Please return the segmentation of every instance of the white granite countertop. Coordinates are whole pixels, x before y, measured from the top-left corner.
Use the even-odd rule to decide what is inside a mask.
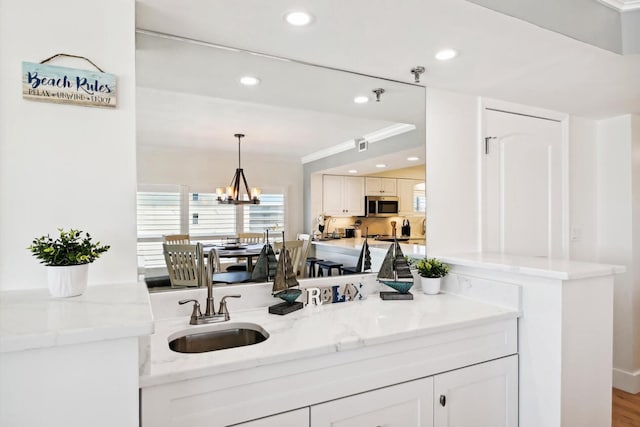
[[[317,240],[312,241],[312,244],[332,248],[360,251],[364,242],[365,238],[343,238],[339,239],[333,239],[317,241]],[[403,242],[399,242],[403,252],[406,255],[419,258],[425,256],[426,250],[425,245],[413,244]],[[384,252],[389,248],[392,242],[374,240],[372,237],[367,240],[371,251],[379,250]]]
[[[295,359],[317,356],[400,340],[493,321],[516,318],[518,311],[447,294],[430,296],[414,291],[414,301],[381,301],[375,293],[362,301],[314,306],[307,306],[303,309],[285,316],[270,315],[265,307],[243,311],[231,312],[231,320],[221,325],[230,326],[248,322],[258,324],[268,332],[269,338],[261,343],[243,347],[196,354],[185,354],[171,351],[168,346],[169,336],[184,329],[205,330],[222,324],[190,326],[188,316],[156,320],[156,331],[150,338],[150,359],[147,374],[140,376],[140,387],[146,387],[176,381],[289,361]]]
[[[592,263],[542,257],[521,256],[496,253],[484,253],[471,253],[448,255],[434,255],[444,262],[453,265],[485,269],[495,271],[562,280],[571,280],[625,273],[625,266]]]
[[[128,284],[89,286],[83,295],[70,298],[55,298],[50,296],[47,289],[40,289],[20,291],[0,291],[0,352],[10,352],[92,342],[112,339],[153,334],[154,327],[149,296],[145,284]]]

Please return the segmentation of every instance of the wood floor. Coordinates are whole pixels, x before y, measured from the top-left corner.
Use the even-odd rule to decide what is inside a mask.
[[[640,393],[634,395],[614,388],[613,390],[612,407],[612,427],[640,427]]]

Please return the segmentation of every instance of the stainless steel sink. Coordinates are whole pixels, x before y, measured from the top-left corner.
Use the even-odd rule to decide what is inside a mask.
[[[169,337],[169,348],[175,352],[186,353],[198,353],[214,351],[257,344],[266,340],[270,336],[263,328],[258,325],[249,323],[232,323],[230,324],[212,325],[205,328],[192,328],[176,333]]]

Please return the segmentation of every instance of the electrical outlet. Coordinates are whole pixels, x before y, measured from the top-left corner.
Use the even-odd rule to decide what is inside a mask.
[[[570,240],[573,242],[577,242],[581,241],[582,235],[582,230],[580,226],[571,226],[570,235]]]

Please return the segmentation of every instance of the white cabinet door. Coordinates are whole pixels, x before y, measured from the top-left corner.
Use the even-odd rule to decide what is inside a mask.
[[[380,186],[382,195],[385,196],[396,196],[397,194],[397,180],[394,178],[381,178],[381,184]]]
[[[397,192],[396,185],[396,179],[394,178],[366,177],[365,182],[366,191],[366,195],[371,196],[396,196]]]
[[[364,216],[364,177],[341,176],[325,175],[323,178],[323,210],[326,215],[333,216]]]
[[[499,359],[438,375],[434,379],[434,423],[435,427],[518,427],[518,359],[515,355],[505,358]]]
[[[343,176],[323,175],[323,210],[326,215],[333,216],[340,216],[345,215],[343,204]]]
[[[344,176],[343,197],[343,205],[347,215],[350,216],[364,216],[364,181],[363,177],[354,177]]]
[[[256,420],[238,424],[234,424],[234,426],[249,427],[309,427],[309,408],[303,408],[301,409],[267,417]]]
[[[367,426],[402,427],[431,427],[433,423],[433,378],[429,377],[344,398],[311,407],[311,426],[316,427],[363,427]]]

